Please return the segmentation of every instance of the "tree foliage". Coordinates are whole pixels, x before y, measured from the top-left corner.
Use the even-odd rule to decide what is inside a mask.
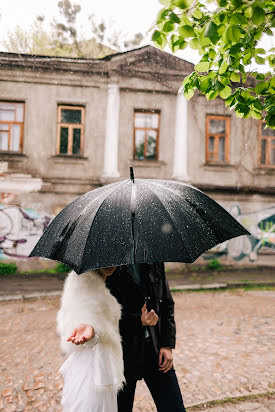
[[[275,26],[275,4],[273,0],[159,0],[164,7],[159,13],[154,28],[152,39],[157,47],[162,49],[168,45],[173,52],[184,48],[188,45],[202,56],[194,71],[184,79],[182,89],[186,98],[190,99],[196,90],[205,95],[208,100],[214,99],[218,96],[225,100],[225,104],[232,110],[233,109],[238,117],[247,118],[251,116],[256,119],[265,119],[267,126],[275,129],[275,80],[274,75],[275,59],[274,48],[267,50],[257,45],[264,35],[273,36],[272,30]],[[261,65],[268,64],[270,72],[262,73],[258,70],[250,70],[251,63]]]
[[[68,57],[100,58],[113,53],[123,51],[131,47],[139,46],[144,36],[140,33],[131,36],[120,30],[115,22],[108,22],[93,15],[89,16],[91,35],[89,40],[85,39],[81,33],[78,23],[78,18],[81,11],[81,6],[68,0],[58,0],[59,16],[50,22],[50,30],[47,28],[44,16],[38,16],[32,26],[29,30],[25,30],[18,26],[11,32],[7,33],[7,38],[4,44],[7,50],[11,52],[36,54],[41,55]]]

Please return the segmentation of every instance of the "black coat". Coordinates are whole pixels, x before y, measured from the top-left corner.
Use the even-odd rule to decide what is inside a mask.
[[[159,317],[158,324],[154,327],[150,327],[150,333],[155,350],[156,355],[155,359],[156,363],[160,347],[168,347],[172,349],[175,347],[175,340],[176,330],[174,318],[174,302],[165,276],[164,263],[155,263],[153,264],[142,264],[141,269],[143,281],[143,288],[135,283],[130,274],[127,266],[122,266],[116,269],[112,276],[107,278],[106,283],[111,292],[122,306],[122,315],[120,323],[120,331],[122,340],[125,376],[127,380],[132,379],[141,379],[143,371],[144,337],[144,329],[141,323],[141,308],[146,298],[148,311],[153,308]]]

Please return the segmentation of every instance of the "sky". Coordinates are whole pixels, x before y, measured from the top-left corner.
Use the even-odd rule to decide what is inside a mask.
[[[91,13],[106,19],[111,19],[115,20],[121,29],[126,33],[133,34],[140,32],[145,35],[156,19],[159,10],[163,7],[158,0],[77,0],[76,2],[82,6],[81,15],[79,15],[79,22],[81,26],[81,30],[83,34],[88,33],[89,22],[88,17]],[[58,17],[58,0],[0,0],[0,12],[1,16],[0,25],[0,50],[5,50],[3,42],[7,32],[13,30],[17,24],[23,28],[27,28],[31,26],[37,15],[43,15],[49,20],[53,17]],[[195,63],[200,60],[196,53],[191,49],[184,51],[182,58]],[[150,43],[150,34],[148,34],[148,39],[147,44]]]
[[[140,32],[145,35],[156,19],[159,10],[163,7],[158,0],[76,0],[75,2],[81,5],[82,10],[79,16],[79,26],[84,37],[89,38],[89,23],[88,16],[94,14],[101,18],[114,20],[123,32],[134,34]],[[58,16],[58,0],[0,0],[0,12],[1,16],[0,23],[0,50],[5,51],[3,41],[8,31],[12,31],[17,25],[25,29],[31,26],[35,19],[39,15],[44,15],[48,21]],[[201,59],[198,53],[190,48],[187,48],[182,51],[177,52],[177,56],[182,58],[195,64]],[[274,41],[271,36],[267,36],[258,47],[266,47],[270,48],[275,46]],[[146,44],[150,44],[150,33],[147,35]],[[262,65],[257,67],[262,71],[266,71]],[[254,69],[258,65],[253,65]]]

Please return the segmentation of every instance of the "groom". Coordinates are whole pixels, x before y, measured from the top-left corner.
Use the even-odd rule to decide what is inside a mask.
[[[118,395],[118,412],[128,412],[132,411],[137,380],[144,379],[150,391],[156,405],[158,412],[185,412],[185,410],[173,364],[172,350],[175,346],[175,339],[176,331],[174,317],[174,304],[165,275],[163,263],[154,263],[152,264],[138,264],[118,267],[106,281],[107,286],[122,306],[122,315],[120,323],[120,331],[122,339],[124,363],[124,372],[126,380],[126,384],[123,389]]]

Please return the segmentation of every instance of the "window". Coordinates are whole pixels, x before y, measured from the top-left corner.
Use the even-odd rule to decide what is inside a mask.
[[[57,154],[62,155],[83,155],[83,146],[84,124],[84,107],[71,106],[67,106],[59,105],[58,108],[58,125],[57,146],[56,150]]]
[[[23,138],[24,116],[24,103],[14,102],[5,102],[1,101],[0,104],[0,151],[20,153],[23,148]]]
[[[271,167],[275,167],[275,130],[270,128],[265,128],[265,122],[263,121],[259,121],[259,164],[260,166]]]
[[[154,110],[149,111],[145,110],[134,110],[134,135],[133,154],[133,158],[139,160],[145,159],[149,159],[158,160],[158,149],[159,131],[160,115],[160,111]]]
[[[230,125],[230,118],[225,116],[211,115],[207,115],[206,118],[206,163],[223,164],[229,162],[229,147]]]

